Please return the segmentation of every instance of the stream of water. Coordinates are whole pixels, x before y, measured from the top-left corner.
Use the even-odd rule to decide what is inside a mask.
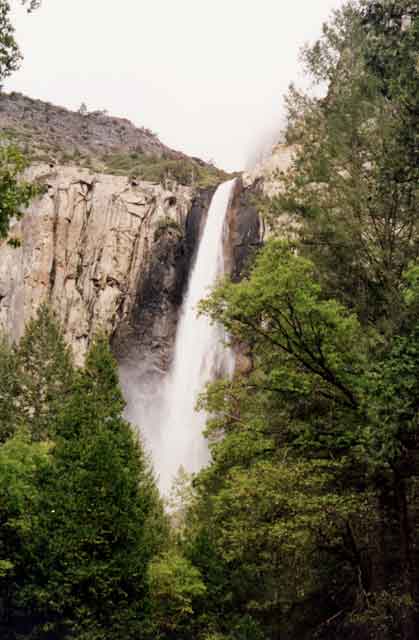
[[[225,344],[226,337],[222,328],[209,322],[208,318],[197,314],[198,303],[209,294],[217,280],[225,272],[224,249],[225,221],[235,181],[231,180],[220,185],[213,196],[189,278],[187,289],[179,317],[171,367],[165,375],[155,366],[148,367],[142,360],[123,364],[120,370],[122,384],[127,402],[126,417],[132,423],[138,426],[150,453],[161,493],[168,496],[173,482],[181,467],[189,473],[195,473],[208,463],[210,458],[207,442],[203,434],[207,417],[206,412],[195,410],[198,397],[207,383],[220,374],[232,374],[234,367],[234,354]]]
[[[166,380],[162,408],[162,417],[160,433],[160,448],[155,464],[161,490],[166,494],[181,465],[186,471],[195,473],[208,463],[209,455],[207,443],[203,433],[207,416],[203,411],[197,412],[195,408],[198,397],[207,383],[221,373],[231,373],[234,366],[234,357],[230,349],[224,345],[225,335],[222,328],[210,322],[207,317],[197,315],[197,306],[200,300],[207,296],[218,279],[225,272],[224,257],[224,224],[235,180],[231,180],[219,186],[212,200],[194,264],[191,272],[187,291],[182,308],[177,331],[173,363]]]

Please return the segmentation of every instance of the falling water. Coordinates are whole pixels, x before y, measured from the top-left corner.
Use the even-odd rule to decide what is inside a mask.
[[[156,471],[159,476],[160,488],[164,494],[168,491],[180,467],[191,473],[199,471],[210,460],[207,443],[203,435],[206,419],[206,413],[196,411],[196,402],[206,383],[212,380],[220,372],[231,373],[234,365],[234,358],[231,351],[224,344],[225,336],[222,328],[209,322],[208,318],[197,315],[197,305],[209,292],[225,269],[224,264],[223,238],[224,222],[234,184],[234,180],[221,184],[213,197],[193,268],[191,273],[186,296],[182,308],[177,331],[173,363],[165,384],[162,407],[159,450],[155,460]]]
[[[134,358],[120,367],[121,380],[127,402],[126,417],[132,423],[138,425],[150,453],[162,493],[167,494],[180,467],[191,473],[199,471],[209,460],[208,446],[202,432],[207,418],[205,412],[195,410],[197,399],[207,383],[220,373],[231,374],[234,367],[234,355],[225,345],[225,334],[221,327],[210,323],[206,317],[197,315],[197,306],[200,300],[207,296],[217,279],[225,271],[223,249],[224,222],[234,184],[234,179],[221,185],[214,194],[200,242],[179,319],[171,368],[164,378],[158,363],[153,361],[153,354],[148,354],[146,360]]]

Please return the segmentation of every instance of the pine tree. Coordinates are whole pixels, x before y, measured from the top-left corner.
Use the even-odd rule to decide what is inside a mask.
[[[122,418],[123,400],[118,384],[116,364],[111,355],[106,338],[99,336],[90,350],[85,369],[77,373],[72,392],[64,402],[54,430],[57,436],[50,467],[46,468],[39,479],[42,490],[39,510],[36,515],[31,541],[26,548],[28,560],[26,577],[17,595],[20,606],[36,612],[36,630],[41,636],[76,637],[80,640],[123,638],[138,638],[149,607],[148,564],[161,545],[165,530],[164,519],[148,462],[128,423]]]
[[[62,405],[72,386],[74,373],[71,353],[65,342],[59,325],[52,310],[44,303],[39,309],[35,318],[30,320],[16,350],[16,387],[13,391],[15,397],[10,400],[16,404],[18,422],[28,427],[34,440],[44,440],[54,436],[54,426]]]
[[[1,383],[0,392],[0,443],[4,442],[8,438],[13,434],[16,428],[17,420],[17,409],[16,405],[17,385],[17,372],[15,351],[6,338],[0,336],[0,379]]]

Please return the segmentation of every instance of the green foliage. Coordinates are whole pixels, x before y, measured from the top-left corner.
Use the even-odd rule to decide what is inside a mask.
[[[40,495],[36,480],[38,472],[49,465],[49,451],[50,447],[48,443],[31,443],[30,438],[26,432],[22,431],[0,446],[0,592],[4,593],[5,589],[10,590],[11,583],[17,579],[18,568],[21,558],[22,545],[30,540],[33,533],[32,513],[39,508]]]
[[[39,193],[39,187],[35,185],[22,180],[20,175],[27,166],[27,161],[18,148],[8,143],[6,139],[0,139],[0,240],[7,236],[11,219],[20,217],[22,213],[22,208],[27,206],[33,197]],[[15,31],[10,19],[10,2],[6,0],[0,0],[0,91],[3,81],[19,68],[22,57],[17,43],[15,39]],[[27,5],[29,13],[39,7],[41,0],[22,0],[21,4]]]
[[[184,552],[200,570],[207,589],[207,611],[197,611],[196,617],[202,636],[232,638],[249,622],[267,638],[414,640],[418,636],[417,603],[418,554],[417,549],[419,335],[418,330],[418,135],[417,98],[419,91],[416,2],[347,2],[324,29],[322,39],[303,53],[304,62],[315,83],[328,83],[328,96],[321,98],[291,89],[288,98],[288,142],[294,145],[294,162],[289,172],[278,176],[279,192],[268,215],[273,237],[260,252],[246,278],[239,283],[222,282],[200,308],[214,320],[222,323],[234,343],[245,344],[252,361],[251,373],[211,384],[200,403],[211,415],[207,428],[213,463],[194,480],[194,491],[182,534]],[[292,245],[280,240],[283,212],[291,214],[294,224]]]
[[[419,99],[417,90],[419,32],[419,10],[416,2],[409,0],[374,0],[367,2],[362,2],[361,7],[362,22],[367,34],[366,59],[368,64],[379,81],[381,90],[389,99],[397,101],[399,107],[408,111],[411,115],[419,113]]]
[[[318,81],[330,81],[329,93],[325,99],[312,98],[293,90],[288,98],[289,114],[288,139],[297,144],[295,162],[289,174],[283,177],[283,193],[277,200],[277,210],[290,211],[301,224],[301,250],[313,258],[330,293],[357,311],[363,321],[372,322],[384,333],[396,330],[400,320],[395,300],[399,295],[401,278],[410,261],[417,261],[417,243],[411,240],[418,234],[417,221],[418,194],[417,153],[418,119],[406,121],[406,113],[398,101],[396,106],[382,92],[382,78],[371,72],[371,37],[364,24],[364,18],[355,5],[349,4],[325,30],[322,40],[304,55],[306,66]],[[387,52],[397,54],[397,49],[390,46]],[[417,73],[410,79],[417,85]]]
[[[29,322],[18,346],[12,346],[3,337],[0,349],[0,375],[2,382],[2,389],[0,395],[0,442],[4,440],[15,432],[18,427],[25,426],[33,440],[47,440],[55,436],[53,429],[64,399],[68,394],[73,383],[74,373],[71,354],[64,341],[58,322],[48,305],[44,304],[39,308],[36,316]]]
[[[204,188],[215,186],[227,179],[228,175],[214,166],[202,163],[186,157],[177,159],[153,156],[140,153],[133,153],[129,154],[114,154],[103,159],[108,172],[118,175],[129,175],[139,180],[163,183],[168,179],[174,180],[183,185],[192,185]]]
[[[320,286],[315,279],[314,265],[306,259],[296,255],[282,241],[270,241],[257,258],[250,278],[236,285],[228,283],[217,289],[213,296],[201,307],[215,319],[221,320],[231,335],[252,344],[252,351],[258,365],[257,374],[250,379],[253,383],[271,394],[279,394],[285,407],[288,398],[293,403],[298,395],[305,402],[315,401],[319,397],[334,404],[334,411],[343,408],[356,409],[358,402],[358,385],[360,373],[364,367],[373,336],[363,331],[356,317],[335,300],[324,299]]]
[[[40,193],[39,187],[34,184],[20,180],[20,174],[27,166],[27,161],[16,147],[7,145],[5,146],[0,146],[0,239],[7,236],[10,222],[13,218],[19,218],[22,214],[22,208],[28,206],[31,200]]]
[[[8,637],[76,637],[80,640],[95,640],[113,638],[136,638],[141,634],[149,605],[148,563],[161,549],[167,538],[167,524],[147,458],[122,414],[124,404],[118,380],[117,368],[105,336],[97,336],[82,370],[74,371],[60,331],[49,309],[44,305],[35,320],[31,321],[15,352],[4,349],[4,367],[10,366],[18,390],[15,399],[13,419],[16,425],[28,425],[28,431],[20,429],[0,447],[0,597],[3,603],[0,619],[0,627]]]
[[[5,402],[15,405],[20,422],[27,426],[34,440],[45,440],[55,435],[53,430],[62,405],[72,386],[74,373],[71,354],[64,340],[58,323],[49,307],[44,303],[39,309],[35,318],[29,321],[24,334],[15,352],[15,371],[14,375],[15,383],[10,389],[12,396]]]
[[[196,600],[201,600],[205,597],[206,589],[199,572],[190,562],[176,551],[172,550],[155,559],[150,566],[150,583],[152,602],[151,614],[153,631],[152,638],[183,638],[185,631],[194,613],[193,605]]]
[[[1,335],[0,340],[0,379],[2,383],[0,390],[0,444],[12,435],[15,429],[17,420],[16,417],[16,404],[15,400],[18,382],[14,350],[5,337]]]
[[[2,81],[19,68],[21,57],[19,49],[14,36],[14,29],[10,20],[10,3],[6,0],[1,0],[0,5],[0,81]]]

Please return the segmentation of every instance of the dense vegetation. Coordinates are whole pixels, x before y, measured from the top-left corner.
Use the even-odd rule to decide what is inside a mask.
[[[292,88],[288,97],[287,141],[295,147],[295,160],[288,174],[280,176],[282,192],[270,205],[271,237],[243,282],[221,284],[202,308],[223,324],[233,338],[248,345],[253,360],[252,374],[212,385],[203,401],[215,416],[207,428],[212,439],[213,464],[196,478],[182,543],[184,552],[201,571],[207,590],[205,608],[196,614],[195,623],[217,638],[328,639],[413,639],[419,637],[418,454],[419,327],[418,322],[419,227],[419,10],[416,2],[385,0],[347,4],[325,28],[322,39],[303,53],[306,67],[316,83],[328,83],[327,98],[317,98]],[[276,232],[276,224],[283,212],[292,215],[298,226],[293,242],[284,242]],[[189,638],[197,637],[192,627]]]
[[[182,185],[191,185],[203,188],[213,187],[232,176],[212,165],[187,157],[177,159],[151,156],[140,153],[133,153],[129,154],[113,154],[102,159],[103,170],[115,175],[127,175],[135,179],[163,183],[168,180],[173,180]]]
[[[10,348],[4,342],[0,354],[0,368],[2,376],[0,450],[0,629],[2,638],[50,638],[73,637],[88,640],[141,637],[150,606],[149,563],[165,543],[167,525],[148,462],[130,427],[122,418],[123,402],[117,379],[116,365],[110,353],[107,339],[99,335],[90,349],[84,370],[75,370],[58,326],[47,307],[41,307],[37,318],[30,322],[18,347]]]
[[[0,347],[0,629],[4,638],[100,640],[110,639],[213,640],[415,640],[419,635],[419,323],[419,7],[411,0],[363,0],[347,4],[326,27],[320,41],[304,51],[304,63],[315,82],[329,86],[326,98],[290,89],[286,138],[296,151],[291,171],[278,177],[282,192],[270,204],[271,236],[240,283],[223,282],[202,305],[203,311],[225,326],[233,340],[246,345],[252,360],[251,373],[212,384],[201,400],[213,417],[207,426],[214,461],[190,483],[182,474],[177,485],[168,526],[145,454],[122,416],[123,404],[115,366],[105,338],[98,335],[82,370],[75,370],[57,324],[47,307],[42,307],[17,347]],[[292,243],[281,240],[279,223],[284,212],[298,222]]]

